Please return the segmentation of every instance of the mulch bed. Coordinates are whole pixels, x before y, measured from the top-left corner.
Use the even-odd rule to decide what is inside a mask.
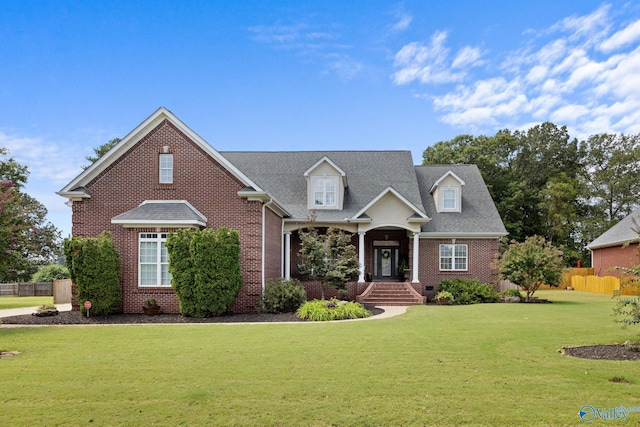
[[[640,360],[640,351],[635,351],[627,349],[624,344],[615,344],[611,345],[595,345],[575,347],[565,347],[559,351],[563,354],[575,357],[581,358],[601,360]]]
[[[257,323],[280,322],[308,322],[299,318],[293,313],[256,313],[226,314],[221,316],[206,318],[185,317],[179,314],[162,314],[151,316],[140,314],[115,314],[107,316],[93,316],[87,317],[76,311],[65,311],[53,316],[41,317],[33,315],[21,315],[2,318],[2,324],[7,325],[81,325],[104,324],[169,324],[192,323]],[[366,307],[373,315],[382,314],[384,310],[374,307]]]

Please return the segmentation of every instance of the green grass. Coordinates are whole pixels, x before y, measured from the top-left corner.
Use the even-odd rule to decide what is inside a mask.
[[[583,360],[560,355],[557,350],[565,346],[620,342],[638,338],[639,329],[622,329],[611,320],[613,301],[607,296],[566,291],[548,291],[535,294],[555,300],[555,304],[491,304],[460,306],[419,306],[396,318],[360,322],[234,325],[153,325],[0,329],[0,349],[22,351],[20,355],[0,360],[0,378],[4,379],[0,402],[3,425],[80,425],[291,426],[533,425],[583,425],[577,413],[584,404],[600,408],[640,406],[640,362]],[[640,413],[629,413],[628,423],[639,423]]]
[[[2,296],[0,299],[0,310],[3,309],[26,308],[39,306],[45,304],[53,304],[53,296],[33,297]]]

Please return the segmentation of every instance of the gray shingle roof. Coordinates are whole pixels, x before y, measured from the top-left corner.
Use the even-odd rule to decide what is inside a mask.
[[[634,224],[634,218],[640,226],[640,209],[633,212],[605,232],[593,241],[586,247],[589,249],[593,249],[610,246],[618,246],[637,238],[639,237],[632,229],[637,227]]]
[[[422,227],[422,232],[441,233],[484,234],[507,235],[506,230],[479,170],[476,165],[427,165],[414,167],[427,215],[433,219]],[[449,171],[452,171],[466,183],[462,188],[462,208],[461,213],[437,212],[433,197],[429,192],[435,182]]]
[[[307,207],[307,184],[302,174],[324,156],[328,158],[347,174],[348,186],[345,193],[344,210],[317,210],[317,221],[340,221],[353,216],[390,186],[423,213],[433,219],[421,228],[423,232],[474,235],[472,234],[507,235],[506,230],[477,167],[473,165],[444,165],[414,166],[410,151],[302,151],[297,152],[221,152],[229,161],[275,199],[284,208],[290,213],[292,218],[304,220],[309,214]],[[462,213],[437,213],[433,199],[429,191],[434,183],[450,170],[466,182],[462,192]]]
[[[199,212],[188,203],[184,201],[145,201],[139,206],[112,218],[112,223],[123,224],[173,224],[194,225],[206,225],[207,219]]]
[[[304,172],[324,156],[328,158],[347,174],[348,185],[345,194],[343,210],[317,210],[317,221],[342,221],[347,217],[351,217],[382,192],[389,187],[393,188],[411,203],[424,212],[420,193],[413,169],[413,161],[410,151],[302,151],[298,152],[221,152],[221,154],[269,194],[290,213],[292,218],[306,219],[309,213],[307,209],[307,184],[303,176]]]

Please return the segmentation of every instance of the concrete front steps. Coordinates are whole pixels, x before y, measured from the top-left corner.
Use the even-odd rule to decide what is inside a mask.
[[[371,282],[365,291],[360,295],[356,297],[356,301],[367,305],[390,306],[399,306],[420,305],[425,304],[426,297],[421,295],[407,282]]]

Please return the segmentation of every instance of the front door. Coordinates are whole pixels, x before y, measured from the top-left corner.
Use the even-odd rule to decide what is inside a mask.
[[[383,280],[390,281],[399,279],[397,268],[398,265],[399,247],[389,247],[379,246],[374,248],[374,259],[373,278],[376,280]]]

